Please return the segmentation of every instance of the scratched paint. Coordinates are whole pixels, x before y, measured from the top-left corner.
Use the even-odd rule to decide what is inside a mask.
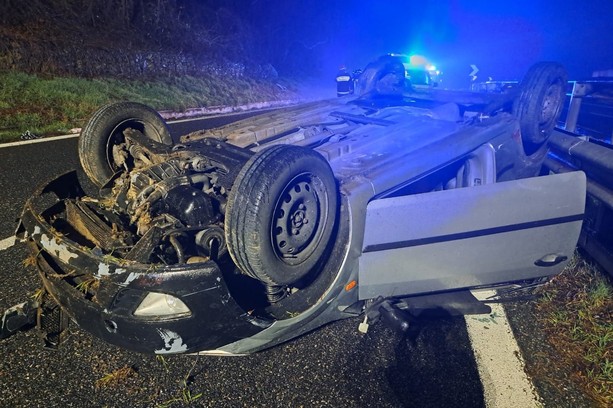
[[[110,269],[109,265],[102,263],[100,263],[98,267],[97,273],[94,275],[99,278],[101,277],[110,275]]]
[[[183,352],[187,350],[187,345],[183,343],[181,336],[177,333],[173,331],[165,329],[156,329],[164,342],[164,348],[158,350],[154,350],[155,354],[167,354],[178,353]]]
[[[43,247],[48,252],[58,258],[63,262],[69,264],[71,259],[79,257],[76,253],[70,252],[67,245],[59,243],[55,237],[49,237],[45,234],[41,234],[40,242]]]
[[[128,285],[129,284],[136,279],[143,275],[143,273],[131,272],[128,276],[124,282],[124,285]]]

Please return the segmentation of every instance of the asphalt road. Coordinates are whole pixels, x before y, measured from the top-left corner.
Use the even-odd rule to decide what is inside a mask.
[[[19,333],[0,343],[0,407],[118,407],[181,406],[186,399],[198,397],[191,406],[344,407],[484,407],[483,391],[463,317],[420,322],[409,336],[400,335],[381,325],[373,326],[366,336],[357,332],[358,320],[337,322],[276,348],[246,357],[212,357],[170,356],[163,359],[126,351],[104,343],[73,325],[69,340],[58,350],[45,350],[35,331]],[[79,167],[75,138],[0,149],[0,241],[13,235],[16,220],[25,201],[38,185],[60,173]],[[22,264],[27,255],[24,245],[19,243],[0,252],[0,310],[25,300],[39,287],[34,268]],[[100,381],[105,375],[125,367],[126,378],[112,377],[106,385]],[[183,122],[181,130],[172,129],[174,135],[190,131],[184,126],[195,126],[192,122]]]

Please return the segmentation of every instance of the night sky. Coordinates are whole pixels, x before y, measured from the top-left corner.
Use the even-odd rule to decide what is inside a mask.
[[[346,9],[340,11],[335,37],[325,45],[325,71],[333,71],[341,64],[346,64],[350,69],[363,67],[366,63],[379,55],[389,52],[424,55],[443,71],[446,86],[462,86],[469,83],[470,63],[479,66],[479,81],[491,76],[495,79],[519,79],[533,62],[553,59],[565,64],[571,79],[584,79],[591,76],[594,70],[613,69],[613,0],[577,0],[573,1],[515,0],[508,1],[464,0],[438,1],[380,0],[346,2]]]

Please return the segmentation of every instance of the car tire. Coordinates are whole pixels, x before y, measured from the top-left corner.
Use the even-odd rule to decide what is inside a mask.
[[[124,142],[123,131],[129,127],[140,131],[147,137],[157,142],[170,145],[172,140],[165,122],[157,112],[148,106],[134,102],[119,102],[106,105],[95,112],[88,121],[81,133],[78,144],[78,152],[82,168],[90,180],[98,186],[102,186],[119,170],[114,163],[112,155],[112,146]]]
[[[338,191],[335,179],[328,163],[320,154],[308,148],[286,145],[276,145],[255,154],[240,171],[229,194],[225,215],[225,231],[228,250],[235,263],[242,272],[269,285],[288,285],[297,282],[306,277],[325,261],[337,216]]]
[[[393,96],[397,96],[401,95],[405,87],[405,68],[401,61],[392,56],[384,56],[373,62],[368,65],[360,76],[359,81],[361,85],[360,92],[360,96],[380,95]]]
[[[537,151],[548,139],[560,116],[566,95],[567,73],[561,64],[553,62],[542,62],[532,66],[521,81],[518,96],[514,99],[513,112],[519,120],[522,140],[527,154]]]

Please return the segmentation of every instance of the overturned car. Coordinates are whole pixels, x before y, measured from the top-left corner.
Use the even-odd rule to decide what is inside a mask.
[[[79,138],[79,153],[84,173],[100,190],[86,195],[75,172],[63,175],[48,183],[26,203],[16,234],[32,249],[48,298],[82,328],[111,343],[140,352],[165,353],[243,354],[266,349],[338,319],[364,315],[363,329],[381,317],[404,329],[409,315],[424,304],[449,309],[446,294],[467,294],[467,290],[513,283],[524,285],[559,272],[573,253],[581,227],[585,197],[585,177],[582,172],[539,176],[549,134],[555,124],[565,97],[566,76],[561,65],[543,62],[532,67],[518,87],[503,95],[485,95],[439,90],[417,91],[403,84],[397,61],[388,60],[366,67],[361,96],[312,103],[267,113],[217,128],[190,133],[174,144],[163,120],[153,109],[129,101],[104,106],[92,116]],[[38,323],[42,323],[48,306],[37,304],[5,313],[4,333],[12,318],[38,308]]]

